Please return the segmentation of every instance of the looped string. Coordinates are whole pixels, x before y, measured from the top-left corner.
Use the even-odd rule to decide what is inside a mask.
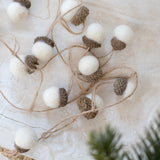
[[[73,117],[72,121],[69,122],[61,126],[61,127],[57,129],[55,128],[59,126],[63,123],[59,123],[57,124],[46,132],[43,133],[39,139],[39,141],[43,139],[46,139],[53,135],[55,133],[62,130],[63,129],[74,123],[78,118],[78,116],[74,118]],[[67,121],[62,121],[65,122]]]
[[[72,119],[73,120],[72,123],[67,123],[70,125],[71,124],[78,119],[81,115],[85,115],[85,114],[98,111],[102,111],[106,109],[107,108],[109,108],[117,105],[123,102],[133,95],[137,88],[138,84],[138,77],[137,73],[130,68],[128,67],[123,67],[129,69],[131,72],[132,70],[131,76],[135,78],[135,86],[132,92],[128,95],[122,99],[117,102],[114,103],[100,108],[95,108],[95,99],[96,91],[102,86],[107,84],[114,83],[114,81],[109,81],[107,77],[101,82],[95,85],[92,91],[92,109],[88,111],[83,112],[78,114],[73,115],[66,118],[60,122],[55,125],[50,129],[46,132],[43,133],[40,139],[45,139],[50,137],[54,133],[58,131],[60,131],[60,129],[54,130],[56,127],[66,122],[67,121]],[[112,77],[112,79],[118,78],[116,77]],[[65,124],[65,127],[69,126],[68,125],[66,126]],[[123,69],[122,66],[121,69]],[[109,79],[111,79],[110,77]]]

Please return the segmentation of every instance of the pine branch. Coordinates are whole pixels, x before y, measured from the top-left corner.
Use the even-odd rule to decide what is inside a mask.
[[[108,125],[104,133],[100,133],[92,132],[90,136],[89,143],[91,154],[94,158],[96,160],[125,160],[123,159],[130,160],[160,160],[160,113],[155,120],[153,125],[156,127],[150,126],[145,132],[145,138],[140,138],[140,143],[139,143],[131,148],[133,148],[133,154],[129,153],[123,151],[123,145],[121,142],[121,134],[114,129],[112,128]]]
[[[141,160],[160,160],[160,115],[159,113],[157,117],[154,121],[153,125],[150,126],[148,130],[147,128],[145,132],[146,134],[145,138],[141,138],[141,142],[139,143],[134,147],[133,147],[136,159]],[[152,126],[154,125],[155,127]]]
[[[93,132],[91,133],[89,143],[91,151],[91,155],[97,160],[120,160],[122,159],[122,155],[120,155],[120,152],[123,147],[123,146],[120,142],[121,138],[121,134],[120,134],[115,130],[108,125],[104,133],[99,133]]]

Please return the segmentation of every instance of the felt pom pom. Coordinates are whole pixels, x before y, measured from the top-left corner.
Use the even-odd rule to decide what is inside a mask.
[[[16,133],[15,138],[15,148],[16,148],[18,152],[23,153],[29,151],[38,141],[38,140],[37,136],[35,132],[32,128],[28,127],[22,127],[24,128],[20,128]]]
[[[88,48],[93,49],[91,48],[96,48],[101,47],[101,45],[105,38],[105,33],[103,27],[98,23],[93,23],[89,25],[86,32],[85,36],[83,36],[83,39],[82,37],[84,43]]]
[[[78,1],[74,0],[66,0],[62,3],[61,10],[61,15],[65,14],[67,11],[68,13],[63,17],[66,21],[70,21],[76,13],[77,12],[79,8],[78,7],[69,12],[68,12],[70,10],[75,7],[79,4]]]
[[[103,106],[103,101],[101,97],[97,95],[95,95],[95,105],[98,109],[99,108]],[[88,94],[86,97],[90,99],[92,102],[93,97],[92,99],[92,94]]]
[[[41,61],[45,62],[49,60],[51,57],[52,59],[53,53],[54,42],[50,39],[47,37],[37,37],[34,42],[32,49],[32,53],[35,57]]]
[[[135,83],[130,79],[129,79],[127,84],[126,89],[123,95],[123,97],[126,97],[130,95],[133,91],[135,87]]]
[[[67,104],[68,99],[68,95],[65,89],[63,88],[52,87],[50,88],[45,90],[44,94],[43,95],[43,99],[45,103],[47,106],[52,108],[63,107]]]
[[[117,78],[113,85],[114,87],[114,91],[116,95],[123,95],[123,94],[126,89],[128,81],[128,79],[124,77],[120,77],[122,78]]]
[[[22,5],[22,3],[15,1],[17,2],[12,2],[8,7],[7,11],[8,17],[9,17],[11,21],[16,22],[18,22],[22,20],[26,17],[28,16],[28,8],[24,5]]]
[[[79,70],[81,74],[87,76],[92,74],[96,72],[99,68],[99,62],[97,58],[91,55],[87,55],[89,56],[85,56],[82,58],[81,59],[79,62]]]
[[[35,65],[39,65],[38,60],[35,56],[31,55],[27,55],[25,58],[25,62],[28,67],[30,67],[28,68],[27,69],[28,73],[31,74],[34,72],[31,70],[32,69],[33,69],[36,70],[37,68],[38,67]],[[32,68],[30,70],[29,68]]]
[[[79,9],[76,14],[75,14],[71,20],[71,23],[76,26],[77,26],[85,22],[86,19],[89,14],[89,9],[87,7],[83,6],[80,8]]]
[[[116,27],[114,31],[114,35],[117,39],[126,44],[127,44],[132,40],[133,36],[133,32],[131,28],[129,26],[125,25],[120,25]]]
[[[14,76],[21,77],[26,75],[27,74],[27,70],[24,64],[19,60],[15,57],[13,57],[10,61],[10,66],[9,67],[11,72]],[[20,57],[23,62],[25,58],[23,55],[22,55],[18,56]]]
[[[81,97],[77,102],[77,104],[81,113],[82,112],[88,111],[92,109],[92,96],[90,93],[89,95]],[[95,108],[100,107],[104,106],[103,105],[103,101],[97,94],[95,97]],[[84,117],[88,119],[88,120],[90,119],[94,119],[98,113],[98,111],[94,111],[89,113],[84,114]]]

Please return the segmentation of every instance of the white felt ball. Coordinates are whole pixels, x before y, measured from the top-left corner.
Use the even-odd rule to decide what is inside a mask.
[[[103,107],[103,101],[101,97],[97,95],[95,95],[95,106],[101,108],[99,107]],[[86,97],[92,100],[92,94],[88,94]]]
[[[7,10],[8,17],[9,17],[11,21],[16,22],[18,22],[24,19],[28,14],[28,9],[20,4],[21,3],[16,2],[12,2],[9,6]]]
[[[29,127],[22,127],[24,128],[20,128],[16,133],[15,138],[15,144],[19,147],[23,149],[30,149],[37,143],[38,139],[36,134],[34,130],[35,129],[33,129]]]
[[[89,55],[88,56],[84,56],[84,57],[80,59],[79,64],[79,70],[82,74],[87,76],[90,75],[94,73],[98,70],[99,66],[99,62],[97,58],[93,56]]]
[[[34,44],[32,48],[32,54],[36,57],[41,61],[45,62],[48,61],[51,57],[52,59],[53,53],[53,48],[49,45],[44,42],[39,41],[35,43]]]
[[[128,43],[132,40],[134,34],[132,30],[129,26],[125,25],[120,25],[116,27],[114,31],[114,36],[119,40],[127,44]]]
[[[43,99],[45,103],[48,107],[55,108],[59,107],[60,101],[60,99],[59,88],[55,87],[51,87],[51,88],[45,90],[44,94],[43,95]]]
[[[79,8],[79,7],[76,8],[69,12],[68,12],[70,10],[75,7],[79,4],[78,1],[74,0],[65,0],[62,5],[61,8],[61,15],[65,14],[67,11],[68,13],[63,17],[66,21],[70,21],[76,13]]]
[[[128,81],[127,86],[125,91],[123,95],[123,97],[126,97],[130,95],[133,91],[135,87],[135,84],[133,80],[131,79],[129,80]]]
[[[19,60],[15,57],[14,57],[10,60],[10,64],[9,67],[11,72],[14,76],[21,77],[26,75],[27,73],[27,71],[25,65]],[[25,56],[21,55],[18,57],[20,57],[23,62],[24,62]]]
[[[93,23],[89,25],[87,29],[86,34],[85,34],[87,38],[95,41],[101,44],[104,40],[105,38],[105,32],[103,26],[98,23]]]

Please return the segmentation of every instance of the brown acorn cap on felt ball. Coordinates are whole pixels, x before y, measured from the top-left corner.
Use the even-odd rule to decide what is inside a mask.
[[[75,14],[71,20],[71,22],[73,25],[77,26],[85,22],[86,19],[89,14],[89,9],[87,7],[83,6],[81,7],[80,7],[76,14]]]
[[[128,78],[124,77],[120,77],[122,78],[117,78],[113,85],[115,94],[118,95],[123,95],[123,94],[126,89],[128,81]]]
[[[52,59],[53,53],[54,42],[49,38],[45,36],[39,36],[41,37],[37,37],[34,41],[34,43],[32,49],[32,54],[39,60],[43,62],[45,62],[49,60],[51,57]]]
[[[77,104],[81,113],[82,112],[88,111],[92,109],[92,94],[87,94],[89,95],[83,96],[77,101]],[[95,95],[95,108],[102,107],[103,105],[103,101],[101,97],[97,95]],[[88,119],[88,120],[90,119],[94,119],[98,113],[98,111],[94,111],[89,113],[84,114],[84,117]]]
[[[117,78],[114,83],[113,86],[115,94],[119,96],[123,96],[125,98],[133,93],[134,89],[135,89],[135,85],[136,85],[132,78],[124,77],[119,77],[121,78]]]
[[[15,135],[15,139],[14,141],[16,150],[21,153],[23,153],[28,152],[31,148],[35,147],[34,146],[38,141],[38,140],[37,136],[33,128],[29,127],[24,127],[19,129],[18,129]]]
[[[77,26],[85,22],[86,19],[89,14],[89,10],[88,8],[84,6],[80,7],[78,7],[74,9],[73,8],[79,5],[80,3],[76,0],[66,0],[62,3],[61,8],[61,15],[64,15],[63,19],[67,21],[71,21],[72,24],[76,26]],[[63,14],[68,13],[65,15]],[[74,10],[71,10],[72,8]]]
[[[94,56],[90,55],[86,55],[88,56],[85,56],[80,59],[78,67],[79,69],[80,74],[84,77],[87,81],[92,82],[98,81],[103,75],[102,71],[99,67],[99,63],[98,59]]]
[[[29,68],[27,68],[27,71],[29,74],[32,74],[34,71],[31,70],[31,69],[36,70],[37,69],[37,65],[39,65],[39,63],[38,63],[38,59],[34,56],[33,55],[28,55],[25,57],[25,62],[26,64]],[[30,69],[30,68],[32,68]]]
[[[125,46],[130,43],[130,42],[133,38],[133,34],[134,34],[132,30],[129,26],[125,25],[120,25],[116,27],[114,31],[114,36],[111,41],[111,44],[114,50],[122,50],[127,47]]]
[[[53,86],[53,87],[46,89],[43,94],[43,99],[45,103],[48,107],[53,108],[63,107],[67,105],[68,100],[68,96],[67,92],[64,88],[60,88]]]
[[[28,0],[15,0],[9,4],[7,11],[8,16],[10,20],[14,22],[18,22],[22,20],[26,17],[28,16],[28,11],[31,6],[31,2]]]
[[[93,23],[89,25],[85,34],[82,38],[83,41],[86,46],[91,49],[93,48],[97,48],[101,47],[101,45],[103,42],[105,38],[105,32],[102,26],[98,23]]]

